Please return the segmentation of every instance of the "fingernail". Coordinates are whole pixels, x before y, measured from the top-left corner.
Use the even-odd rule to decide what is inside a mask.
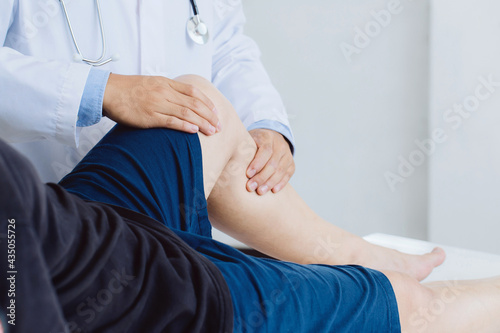
[[[281,190],[281,186],[279,185],[278,185],[273,188],[273,189],[275,193],[280,191]]]
[[[216,130],[214,126],[210,125],[209,129],[209,133],[211,134],[215,134]]]
[[[256,170],[255,169],[251,169],[248,171],[248,175],[250,179],[251,178],[256,174]]]
[[[265,185],[259,188],[259,192],[260,194],[264,194],[268,192],[268,188],[269,189],[267,185]]]
[[[219,132],[222,131],[222,126],[220,122],[218,122],[217,127],[217,129]]]
[[[195,125],[192,125],[192,129],[193,131],[198,132],[199,131],[199,127]]]
[[[258,186],[258,184],[256,182],[252,182],[249,187],[251,191],[255,191]]]

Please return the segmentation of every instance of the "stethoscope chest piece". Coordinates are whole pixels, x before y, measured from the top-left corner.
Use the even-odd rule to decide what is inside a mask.
[[[194,42],[198,44],[203,45],[207,43],[209,39],[209,36],[208,29],[205,23],[200,19],[199,15],[195,15],[188,21],[187,26],[187,32],[190,37]]]
[[[100,6],[100,0],[95,0],[95,4],[97,12],[101,34],[102,48],[101,56],[97,59],[89,59],[84,57],[80,49],[76,39],[66,7],[65,0],[59,0],[61,4],[69,31],[71,35],[74,46],[77,52],[73,57],[74,61],[87,63],[88,65],[95,66],[101,66],[113,61],[119,60],[119,55],[115,54],[105,60],[106,50],[106,40]],[[193,41],[198,44],[203,45],[207,43],[209,39],[209,34],[207,26],[200,18],[196,0],[190,0],[194,16],[188,20],[187,29],[188,34]]]

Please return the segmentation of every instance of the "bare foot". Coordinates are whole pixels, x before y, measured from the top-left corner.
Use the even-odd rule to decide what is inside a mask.
[[[390,249],[384,247],[373,245],[374,246],[371,250],[370,258],[361,265],[378,270],[390,270],[406,274],[420,281],[426,278],[432,271],[436,267],[440,265],[444,262],[446,255],[443,249],[436,247],[432,252],[422,255],[412,255],[403,253],[396,250]]]
[[[431,273],[433,269],[441,265],[444,261],[446,257],[445,251],[441,248],[435,247],[432,252],[422,255],[412,255],[402,254],[406,260],[406,266],[404,269],[406,273],[420,281],[424,279]]]

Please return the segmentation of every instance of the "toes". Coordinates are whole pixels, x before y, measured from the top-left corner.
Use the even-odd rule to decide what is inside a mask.
[[[446,258],[446,254],[444,250],[442,248],[438,247],[435,247],[430,254],[434,256],[435,258],[435,267],[436,267],[440,265],[444,262]]]
[[[416,272],[415,277],[420,281],[426,278],[432,271],[436,267],[442,264],[446,257],[445,251],[442,248],[436,247],[431,252],[421,256],[419,258],[420,265],[415,266]]]
[[[431,253],[444,253],[445,251],[440,247],[435,247],[432,251]]]

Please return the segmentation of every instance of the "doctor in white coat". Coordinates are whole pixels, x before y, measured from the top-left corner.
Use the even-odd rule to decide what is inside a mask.
[[[209,30],[208,44],[198,45],[187,35],[186,24],[193,15],[193,9],[189,0],[108,0],[100,2],[89,0],[64,0],[76,40],[84,57],[97,60],[103,51],[100,24],[97,8],[99,2],[106,41],[105,59],[112,56],[114,60],[102,66],[94,67],[83,62],[77,53],[60,0],[1,0],[0,6],[0,138],[9,142],[32,161],[40,173],[42,180],[56,182],[69,172],[116,122],[138,127],[166,127],[194,133],[198,131],[214,136],[221,128],[210,100],[197,91],[172,79],[183,74],[197,74],[211,81],[232,103],[259,148],[254,159],[247,169],[247,190],[263,194],[269,191],[277,192],[288,182],[295,169],[292,154],[294,140],[285,109],[279,95],[271,83],[259,59],[260,53],[255,43],[243,33],[244,17],[240,0],[199,0],[199,15]]]

